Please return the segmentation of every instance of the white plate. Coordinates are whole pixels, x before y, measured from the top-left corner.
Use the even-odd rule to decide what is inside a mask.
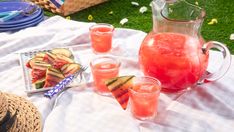
[[[40,52],[52,51],[50,50],[35,50],[35,51],[19,53],[19,56],[20,64],[22,68],[23,73],[23,77],[25,84],[25,88],[26,88],[25,92],[29,93],[33,93],[47,91],[51,89],[52,88],[54,87],[49,87],[37,89],[33,86],[31,80],[32,80],[31,73],[31,69],[26,66],[26,63],[36,54]],[[69,86],[69,87],[73,87],[78,86],[84,83],[82,82],[80,82],[80,76],[77,77],[77,78],[73,80],[73,81]],[[69,49],[71,51],[74,56],[74,58],[75,62],[81,64],[80,61],[80,59],[76,57],[75,56],[73,51],[72,48],[66,48]]]

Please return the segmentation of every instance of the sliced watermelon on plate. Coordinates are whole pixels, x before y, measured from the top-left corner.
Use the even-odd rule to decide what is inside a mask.
[[[32,69],[31,73],[32,79],[32,83],[34,83],[39,80],[45,77],[46,74],[46,70]]]
[[[80,70],[81,66],[80,64],[76,63],[68,63],[70,64],[65,64],[61,69],[62,72],[65,77],[69,76],[69,75],[73,74],[78,71]]]
[[[31,59],[26,63],[26,66],[29,68],[33,68],[34,63],[39,62],[37,63],[42,62],[43,62],[43,58],[37,57],[35,57]]]
[[[72,53],[69,49],[65,48],[54,48],[56,49],[52,49],[51,52],[52,53],[56,55],[59,55],[57,54],[65,56],[69,58],[73,59],[74,57]]]
[[[55,48],[55,49],[39,52],[38,52],[26,63],[26,67],[30,68],[33,87],[37,88],[36,89],[44,87],[52,87],[54,86],[66,77],[80,70],[81,66],[80,64],[76,63],[75,63],[73,54],[72,53],[68,48]]]
[[[46,71],[48,67],[52,67],[50,66],[52,65],[45,62],[33,62],[33,64],[31,64],[32,69],[36,69],[44,71]]]
[[[63,55],[59,54],[57,54],[55,59],[53,63],[53,67],[57,69],[60,69],[61,68],[66,64],[74,63],[74,60],[67,57]]]
[[[53,65],[55,58],[56,60],[56,55],[53,54],[49,52],[46,52],[46,53],[44,57],[44,61],[52,65]]]
[[[65,78],[63,74],[58,70],[54,68],[50,67],[49,67],[46,72],[45,83],[44,87],[53,87]]]
[[[40,79],[34,82],[33,84],[36,89],[39,89],[44,87],[45,82],[45,78],[41,78],[43,79]]]

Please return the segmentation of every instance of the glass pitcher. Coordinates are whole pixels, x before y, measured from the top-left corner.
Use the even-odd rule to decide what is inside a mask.
[[[231,56],[229,50],[222,43],[214,41],[205,42],[201,35],[200,31],[203,21],[205,17],[205,11],[201,8],[195,5],[193,5],[184,0],[153,0],[151,4],[152,5],[153,19],[153,30],[146,36],[141,45],[139,52],[139,60],[141,68],[145,75],[151,76],[156,78],[160,80],[162,84],[162,91],[167,92],[176,92],[193,86],[199,83],[216,80],[222,77],[227,71],[230,65],[231,61]],[[220,50],[223,56],[222,66],[214,73],[207,72],[208,63],[209,55],[209,49],[214,48]]]

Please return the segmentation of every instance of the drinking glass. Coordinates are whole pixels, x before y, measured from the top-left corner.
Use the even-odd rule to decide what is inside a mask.
[[[112,78],[117,77],[119,73],[119,69],[121,64],[118,60],[117,58],[110,56],[99,56],[95,58],[90,62],[90,63],[92,74],[95,86],[94,89],[98,93],[102,95],[110,95],[110,92],[105,84],[105,81],[108,79]]]
[[[96,53],[105,53],[110,51],[112,47],[112,38],[113,36],[114,26],[113,26],[109,24],[104,23],[101,23],[94,25],[90,27],[90,32],[91,46],[95,54]]]
[[[133,84],[132,88],[129,89],[130,105],[130,110],[133,116],[138,119],[141,120],[152,120],[157,114],[158,100],[160,93],[161,88],[161,84],[160,81],[152,77],[144,76],[142,77],[135,77],[133,80]]]

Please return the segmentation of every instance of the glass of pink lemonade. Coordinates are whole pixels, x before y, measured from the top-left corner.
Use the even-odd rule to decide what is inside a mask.
[[[136,118],[140,120],[149,120],[154,118],[157,114],[158,100],[160,94],[161,86],[161,82],[156,79],[152,77],[144,76],[146,77],[135,77],[133,80],[133,84],[132,88],[129,89],[130,104],[130,108],[132,115]]]
[[[97,24],[90,27],[90,34],[91,44],[92,48],[95,53],[105,53],[110,51],[112,47],[112,39],[114,28],[112,25],[103,23],[99,23],[101,24]]]
[[[105,82],[107,79],[117,77],[119,73],[119,69],[121,64],[116,58],[109,56],[98,56],[97,58],[93,59],[90,63],[92,74],[95,86],[95,88],[94,90],[98,93],[102,95],[109,95],[110,93],[110,92],[105,84]]]

